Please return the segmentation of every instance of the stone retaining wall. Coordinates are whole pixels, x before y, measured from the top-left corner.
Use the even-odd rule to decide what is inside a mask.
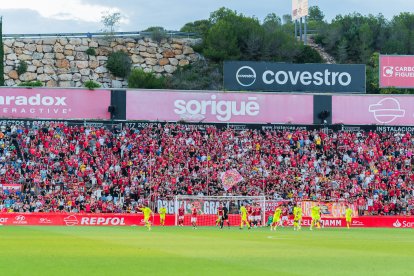
[[[128,87],[125,79],[115,77],[107,71],[106,64],[109,54],[114,51],[126,51],[130,56],[134,67],[140,67],[147,72],[152,71],[158,74],[171,75],[178,67],[187,65],[197,60],[198,56],[190,45],[198,42],[192,39],[174,39],[164,40],[159,43],[155,42],[148,38],[142,39],[127,38],[105,39],[73,38],[48,38],[44,39],[4,39],[4,47],[5,85],[14,86],[23,81],[42,81],[46,87],[84,87],[83,83],[89,80],[97,81],[105,88],[117,88]],[[19,76],[16,70],[20,61],[25,61],[28,65],[27,72]],[[85,53],[90,47],[96,50],[96,56],[90,56]]]

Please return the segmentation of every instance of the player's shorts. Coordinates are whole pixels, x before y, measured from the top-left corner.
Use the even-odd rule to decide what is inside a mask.
[[[256,221],[260,221],[261,220],[261,216],[260,215],[258,216],[254,216],[254,220]]]
[[[197,221],[197,217],[191,217],[191,222],[194,223],[192,222],[196,223]]]
[[[150,218],[148,217],[144,217],[144,223],[148,223]]]
[[[165,215],[160,215],[160,220],[165,220]]]
[[[224,220],[228,220],[228,215],[223,215],[222,219]]]
[[[184,216],[179,216],[178,219],[180,220],[184,220]]]
[[[288,220],[288,216],[283,216],[282,219],[282,221],[287,221]]]
[[[241,220],[243,221],[247,221],[247,217],[242,217]]]
[[[352,220],[352,216],[351,218],[347,217],[346,218],[346,222],[351,222]]]
[[[279,217],[273,217],[273,223],[278,222],[276,223],[280,222],[281,218]]]
[[[248,216],[248,220],[251,221],[252,221],[254,217],[252,216]]]

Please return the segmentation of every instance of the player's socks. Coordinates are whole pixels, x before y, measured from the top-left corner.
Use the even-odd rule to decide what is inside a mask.
[[[224,221],[221,221],[220,223],[220,227],[222,230],[224,223]]]

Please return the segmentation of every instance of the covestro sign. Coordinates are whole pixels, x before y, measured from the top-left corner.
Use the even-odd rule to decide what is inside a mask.
[[[26,89],[0,88],[0,117],[15,118],[28,118],[51,119],[74,119],[78,118],[87,119],[109,119],[110,114],[107,112],[107,108],[110,104],[110,91],[98,91],[58,89]]]
[[[276,63],[256,62],[230,61],[224,63],[224,85],[227,90],[245,90],[291,92],[336,92],[365,93],[365,65],[347,65],[325,64],[296,64]]]

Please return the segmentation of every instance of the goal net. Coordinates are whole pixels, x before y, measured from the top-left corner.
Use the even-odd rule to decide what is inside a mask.
[[[175,196],[175,225],[188,226],[192,226],[192,221],[196,221],[196,226],[212,226],[219,225],[219,216],[223,220],[224,226],[227,227],[229,222],[231,226],[240,226],[241,219],[240,212],[241,205],[245,206],[248,212],[248,220],[253,225],[262,226],[265,222],[265,211],[266,201],[265,196],[182,196]],[[225,209],[227,209],[228,215],[225,217]],[[228,217],[228,223],[227,222],[226,217]]]

